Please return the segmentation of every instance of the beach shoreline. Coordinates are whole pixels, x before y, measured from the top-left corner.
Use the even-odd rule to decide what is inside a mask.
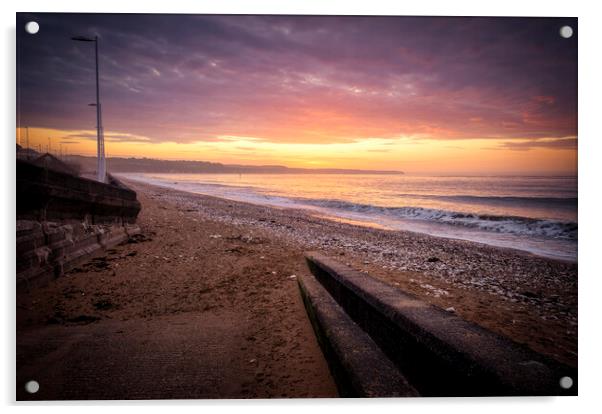
[[[17,373],[22,376],[54,363],[46,372],[60,372],[66,385],[50,396],[65,398],[134,398],[116,387],[114,379],[135,379],[142,369],[146,377],[135,398],[215,398],[336,397],[336,389],[303,307],[296,281],[297,275],[310,274],[302,253],[316,249],[389,284],[571,366],[577,365],[577,265],[464,241],[439,238],[415,233],[374,229],[312,216],[302,211],[261,206],[124,180],[137,194],[143,208],[137,220],[143,234],[42,287],[17,294]],[[115,358],[129,361],[133,353],[141,367],[153,363],[152,355],[172,354],[159,361],[174,370],[173,376],[138,367],[128,371],[114,364]],[[73,338],[99,337],[120,345],[111,352],[94,348],[95,358],[90,358],[89,343],[73,342]],[[63,364],[53,356],[58,350],[47,348],[49,342],[65,337],[70,357]],[[104,372],[106,377],[82,381],[81,369]],[[197,357],[191,367],[172,355],[189,355],[191,344]],[[182,342],[163,343],[163,330],[182,329],[173,333]],[[169,384],[170,378],[178,385],[184,377],[197,381],[194,389]],[[69,380],[77,381],[80,394],[69,391]],[[106,382],[105,395],[99,391],[98,383]],[[157,389],[152,382],[161,379],[163,386]],[[202,380],[195,368],[206,376]]]
[[[331,176],[317,174],[310,176],[281,174],[277,175],[189,174],[157,174],[123,173],[118,175],[127,180],[256,205],[304,211],[313,216],[369,227],[431,235],[437,237],[470,241],[497,247],[520,250],[548,258],[577,262],[577,237],[576,198],[567,197],[567,183],[557,178],[540,180],[525,178],[518,180],[481,177],[462,178],[460,183],[444,177],[408,176],[401,181],[390,176],[376,178],[364,176],[339,175],[333,180]],[[536,185],[539,189],[526,191]],[[556,185],[562,189],[552,190]]]
[[[380,229],[342,222],[311,214],[304,210],[269,207],[176,190],[132,181],[127,182],[138,191],[150,192],[155,199],[181,208],[203,220],[217,221],[229,225],[250,227],[264,232],[297,251],[317,250],[338,257],[340,261],[444,309],[452,308],[461,316],[520,342],[570,365],[576,365],[577,345],[577,263],[535,255],[524,251],[492,246],[474,242],[433,236],[406,231]]]

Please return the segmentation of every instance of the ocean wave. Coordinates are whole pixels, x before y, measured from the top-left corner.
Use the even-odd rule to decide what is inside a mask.
[[[577,222],[506,215],[482,214],[413,206],[387,207],[333,199],[295,197],[290,195],[278,195],[253,186],[202,182],[173,177],[168,178],[155,175],[151,177],[138,177],[147,182],[158,181],[167,186],[184,190],[260,204],[268,204],[287,207],[328,209],[333,215],[343,215],[347,213],[361,214],[372,220],[385,219],[392,220],[416,220],[475,229],[488,232],[509,234],[528,237],[577,241],[578,227]],[[537,203],[555,208],[576,208],[577,197],[534,197],[500,196],[450,195],[408,194],[396,194],[403,203],[403,197],[412,198],[427,198],[450,201],[459,204],[475,204],[511,203],[518,206],[523,206],[530,203]]]
[[[323,208],[373,215],[378,215],[391,218],[422,220],[457,226],[461,226],[499,233],[508,233],[518,235],[570,240],[577,240],[578,225],[574,222],[531,218],[526,217],[467,213],[419,207],[386,207],[336,200],[310,199],[304,199],[297,202]]]
[[[525,205],[533,204],[542,205],[547,205],[551,204],[558,205],[577,206],[577,197],[543,197],[531,196],[527,197],[519,196],[488,196],[466,195],[441,195],[419,194],[413,194],[403,193],[397,195],[402,198],[407,198],[426,199],[447,201],[460,202],[471,204],[502,204]]]

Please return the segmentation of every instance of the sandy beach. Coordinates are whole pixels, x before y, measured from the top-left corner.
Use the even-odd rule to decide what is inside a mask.
[[[72,398],[203,398],[336,397],[336,389],[303,308],[295,277],[308,272],[302,252],[316,249],[422,299],[570,365],[577,365],[577,264],[548,259],[513,250],[407,232],[374,229],[313,216],[299,210],[271,208],[178,191],[129,181],[143,207],[138,221],[143,233],[47,286],[17,295],[17,363],[23,376],[47,365],[48,379],[59,370],[65,386],[49,390],[54,396]],[[123,387],[111,379],[71,377],[77,363],[81,369],[91,369],[126,380],[138,377],[144,366],[146,376],[130,395],[123,395]],[[60,346],[39,338],[63,338],[61,344],[73,338],[97,338],[91,354],[82,340],[57,355]],[[165,343],[161,334],[170,329],[175,342]],[[68,383],[77,380],[81,391],[68,390]]]

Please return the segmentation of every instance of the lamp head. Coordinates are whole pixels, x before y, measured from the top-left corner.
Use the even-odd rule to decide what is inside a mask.
[[[72,40],[77,41],[92,42],[97,41],[95,40],[97,39],[88,37],[82,36],[75,36],[71,38]]]

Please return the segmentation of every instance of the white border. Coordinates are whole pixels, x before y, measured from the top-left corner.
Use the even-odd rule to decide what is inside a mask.
[[[598,317],[602,311],[597,307],[602,289],[602,269],[599,261],[602,230],[600,224],[600,183],[602,162],[600,116],[602,94],[600,78],[602,71],[600,47],[602,18],[594,1],[542,1],[508,0],[501,2],[458,0],[451,1],[317,0],[252,0],[193,1],[173,0],[157,3],[104,0],[99,2],[22,0],[11,4],[2,3],[3,49],[1,69],[3,86],[2,124],[4,128],[4,137],[1,142],[2,200],[0,214],[2,221],[1,253],[3,292],[2,361],[0,393],[2,403],[11,405],[14,398],[14,313],[14,239],[15,187],[14,164],[15,97],[15,11],[82,12],[210,13],[261,14],[359,14],[489,16],[562,16],[579,17],[579,277],[579,366],[579,398],[491,399],[473,399],[357,400],[227,401],[180,401],[133,403],[109,403],[112,409],[127,410],[117,406],[149,405],[144,409],[160,413],[173,404],[188,411],[245,409],[252,412],[279,411],[295,412],[339,409],[359,413],[374,408],[381,412],[417,411],[476,413],[507,413],[511,411],[544,410],[548,413],[563,413],[600,406],[600,354],[602,347]],[[43,407],[50,412],[79,411],[83,402]],[[108,408],[97,403],[89,409],[102,413]],[[39,408],[39,404],[26,406],[27,410]]]

